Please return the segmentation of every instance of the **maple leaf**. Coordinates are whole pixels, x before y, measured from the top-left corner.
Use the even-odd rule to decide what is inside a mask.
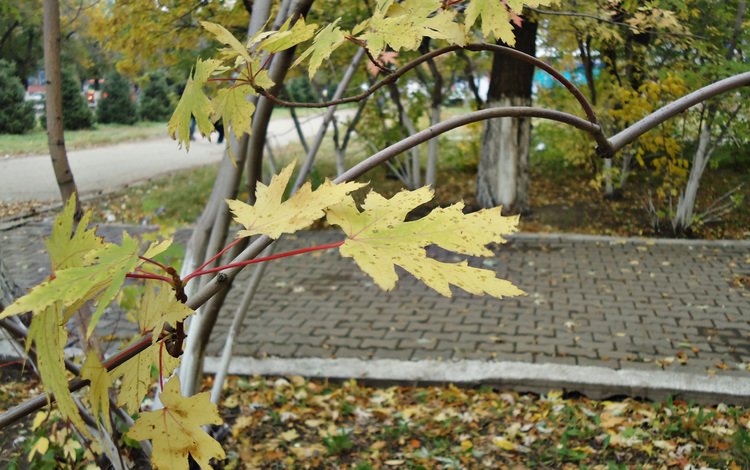
[[[160,396],[164,409],[142,413],[133,426],[127,433],[127,437],[138,440],[151,440],[153,445],[152,462],[155,468],[175,470],[189,469],[188,454],[204,469],[210,469],[210,458],[224,459],[225,454],[220,444],[209,436],[201,427],[206,424],[221,424],[222,420],[218,413],[216,405],[210,402],[209,393],[205,392],[189,397],[182,397],[179,392],[180,388],[179,377],[175,376],[170,379]]]
[[[105,245],[104,240],[95,234],[96,228],[87,228],[91,221],[92,211],[86,211],[77,225],[76,233],[73,233],[76,204],[76,198],[73,194],[67,202],[62,212],[55,220],[50,237],[46,242],[46,246],[50,259],[51,269],[53,273],[61,269],[83,266],[83,256],[90,252],[102,249]]]
[[[293,18],[290,16],[278,31],[261,41],[258,47],[271,53],[279,52],[288,49],[308,40],[314,36],[318,26],[317,24],[306,25],[304,17],[300,17],[291,28],[289,26]]]
[[[64,362],[63,349],[67,341],[67,332],[62,319],[62,306],[60,302],[55,302],[36,314],[32,319],[28,332],[26,346],[27,352],[33,342],[35,346],[36,362],[44,388],[50,394],[54,394],[58,409],[63,417],[71,421],[75,427],[88,437],[91,437],[79,413],[78,408],[68,388],[68,379]]]
[[[88,355],[79,373],[83,379],[90,381],[89,390],[89,399],[95,417],[100,417],[107,431],[111,434],[112,430],[109,414],[109,390],[112,385],[112,381],[106,369],[101,362],[96,351],[91,350]]]
[[[251,85],[240,85],[232,87],[218,90],[217,94],[213,101],[213,105],[217,121],[219,117],[223,118],[223,128],[226,135],[230,126],[233,132],[238,139],[245,133],[250,134],[252,127],[252,116],[255,108],[254,104],[247,99],[249,95],[255,94]]]
[[[293,233],[306,227],[316,220],[325,215],[324,211],[327,207],[337,204],[346,198],[349,193],[366,185],[352,182],[340,184],[335,184],[327,180],[313,191],[310,182],[305,183],[298,191],[283,203],[282,199],[296,164],[292,163],[282,170],[280,174],[273,177],[268,186],[259,183],[256,192],[256,204],[252,206],[237,200],[226,200],[227,204],[234,215],[234,219],[246,228],[237,233],[238,238],[259,234],[264,234],[275,239],[279,237],[284,233]]]
[[[485,246],[490,243],[502,243],[506,241],[503,236],[517,231],[518,217],[502,217],[500,208],[479,211],[471,214],[462,214],[463,203],[455,204],[447,208],[436,209],[422,219],[404,223],[407,213],[416,207],[432,199],[433,191],[427,186],[414,191],[402,191],[389,200],[374,192],[369,192],[361,213],[351,198],[327,210],[327,219],[330,224],[340,226],[348,238],[340,248],[341,256],[352,257],[362,270],[369,275],[384,290],[392,290],[398,278],[395,266],[400,266],[430,287],[445,296],[451,297],[450,285],[455,285],[468,292],[477,295],[488,294],[497,298],[522,295],[522,291],[508,281],[496,278],[493,271],[470,267],[465,261],[458,263],[445,263],[426,257],[425,246],[436,245],[448,250],[472,256],[492,256],[493,252]]]
[[[324,60],[326,60],[332,53],[335,50],[344,43],[347,33],[338,27],[339,18],[332,23],[321,29],[315,37],[312,45],[299,56],[297,60],[293,63],[292,67],[296,67],[306,59],[310,57],[308,69],[309,77],[312,78],[315,74]]]
[[[152,342],[157,340],[164,323],[174,324],[185,319],[189,315],[193,313],[191,309],[176,300],[171,290],[155,280],[146,283],[146,291],[139,305],[135,310],[135,315],[128,314],[128,318],[136,323],[141,334],[153,331]],[[121,392],[118,396],[118,405],[123,406],[130,412],[135,414],[153,382],[151,373],[153,365],[159,365],[160,358],[159,349],[164,346],[159,345],[144,350],[133,358],[110,372],[111,379],[122,378]],[[160,372],[165,376],[169,376],[179,364],[179,359],[166,354],[161,354]]]
[[[35,287],[27,294],[17,300],[0,313],[0,318],[31,311],[36,314],[59,302],[63,308],[67,309],[70,316],[82,303],[96,299],[97,307],[91,318],[87,331],[87,338],[92,334],[107,305],[114,299],[123,283],[127,274],[141,264],[138,254],[138,243],[124,232],[122,245],[106,244],[102,249],[90,251],[82,257],[82,266],[59,270],[53,279],[44,282]]]
[[[116,368],[110,371],[109,374],[112,380],[121,379],[120,390],[117,399],[117,405],[126,409],[132,414],[136,413],[154,381],[152,377],[153,366],[159,366],[161,345],[156,345],[146,349]],[[170,376],[179,364],[180,360],[162,352],[160,372],[165,376]],[[138,338],[126,346],[126,349],[131,346],[141,338]]]
[[[471,0],[465,11],[465,26],[468,31],[475,23],[477,19],[481,17],[482,25],[482,34],[488,39],[492,38],[500,40],[512,47],[515,43],[515,37],[511,21],[520,27],[520,15],[524,4],[534,8],[543,5],[549,5],[554,3],[558,0]]]
[[[203,87],[211,74],[221,67],[222,61],[212,59],[204,60],[198,59],[193,73],[187,82],[183,93],[168,124],[169,134],[189,151],[190,141],[190,124],[191,116],[195,116],[197,127],[203,135],[209,135],[214,129],[210,117],[214,111],[210,101],[203,91]]]
[[[229,31],[222,26],[218,24],[206,21],[201,21],[200,23],[202,27],[215,36],[216,40],[228,46],[230,48],[224,51],[224,55],[228,59],[236,57],[241,57],[248,63],[252,61],[252,59],[246,47]]]
[[[194,311],[176,299],[173,290],[162,283],[157,281],[146,282],[146,291],[139,307],[136,313],[136,321],[142,334],[152,330],[152,342],[156,342],[162,330],[163,324],[167,323],[173,326],[178,322],[183,321],[185,318],[194,313]]]
[[[435,39],[444,39],[453,44],[463,45],[465,41],[465,34],[461,25],[453,21],[455,17],[455,12],[441,9],[443,3],[439,0],[407,0],[397,4],[392,0],[380,0],[372,17],[360,25],[353,31],[363,31],[358,39],[366,41],[368,49],[376,58],[388,45],[396,51],[403,49],[410,50],[415,50],[426,36]]]

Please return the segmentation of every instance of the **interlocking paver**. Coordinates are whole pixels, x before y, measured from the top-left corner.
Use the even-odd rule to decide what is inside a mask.
[[[746,243],[707,244],[698,242],[669,243],[615,239],[593,239],[575,236],[545,237],[523,234],[498,250],[492,268],[529,293],[527,297],[499,300],[467,294],[456,290],[453,298],[444,298],[405,274],[392,292],[383,292],[349,260],[331,252],[288,258],[270,264],[234,348],[237,354],[251,356],[389,358],[407,360],[432,359],[470,359],[542,362],[653,370],[662,370],[657,360],[675,357],[680,350],[688,355],[687,364],[664,365],[665,370],[705,373],[710,367],[718,374],[747,375],[743,365],[750,363],[750,291],[731,285],[735,275],[750,273],[750,245]],[[49,275],[42,239],[50,230],[50,222],[38,222],[0,233],[0,255],[17,282],[27,289]],[[208,353],[218,356],[249,271],[245,271],[229,294]],[[317,231],[283,239],[278,252],[340,240],[334,231]],[[99,330],[124,335],[135,330],[114,312],[106,314]],[[118,240],[124,227],[137,234],[148,228],[102,225],[99,230],[109,239]],[[428,255],[453,261],[454,256],[430,247]],[[481,260],[471,258],[469,264],[481,267]],[[726,364],[730,370],[716,370],[716,364]]]

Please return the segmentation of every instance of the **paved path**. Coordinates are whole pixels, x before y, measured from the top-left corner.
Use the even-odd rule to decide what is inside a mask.
[[[404,361],[432,360],[443,361],[472,360],[560,366],[596,366],[612,370],[687,373],[696,377],[727,376],[750,381],[750,291],[736,282],[736,277],[750,274],[750,242],[655,241],[598,237],[521,234],[490,259],[469,261],[493,270],[523,288],[529,296],[502,301],[456,292],[453,298],[444,298],[404,274],[393,292],[382,292],[348,260],[331,251],[278,260],[270,264],[235,352],[242,357],[394,359]],[[27,287],[47,275],[41,236],[49,231],[49,224],[30,224],[0,234],[0,253],[10,270]],[[209,356],[219,355],[249,269],[235,283],[239,288],[231,293],[209,349]],[[339,240],[335,231],[308,232],[281,240],[280,251]],[[105,327],[122,330],[123,321],[110,317]],[[109,236],[122,230],[119,226],[102,228]]]
[[[159,139],[153,139],[69,152],[69,162],[80,192],[84,195],[114,190],[135,182],[174,171],[219,162],[225,147],[201,138],[191,143],[189,152],[179,148],[176,142],[166,137]],[[51,200],[60,198],[49,155],[13,158],[0,159],[0,201]],[[298,140],[292,119],[274,119],[269,126],[269,135],[272,145],[279,147]],[[314,135],[322,121],[320,114],[301,119],[301,126],[305,135]]]

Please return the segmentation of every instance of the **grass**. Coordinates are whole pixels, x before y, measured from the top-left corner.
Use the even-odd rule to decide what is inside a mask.
[[[119,143],[128,141],[148,139],[167,136],[167,130],[166,123],[140,122],[132,126],[112,124],[99,124],[93,129],[64,132],[67,151]],[[48,153],[47,133],[44,129],[38,128],[29,133],[20,135],[0,134],[0,156],[44,155]]]

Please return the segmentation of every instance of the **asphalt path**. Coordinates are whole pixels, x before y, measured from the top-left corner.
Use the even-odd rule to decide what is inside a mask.
[[[221,159],[225,146],[216,144],[215,133],[211,143],[202,137],[191,143],[189,152],[179,148],[176,142],[167,137],[68,152],[68,159],[79,190],[83,196],[115,190],[139,181],[180,170],[215,163]],[[49,155],[9,157],[0,160],[0,202],[23,201],[46,201],[58,199],[59,193]],[[274,147],[298,141],[292,119],[274,119],[269,126],[269,140]],[[310,136],[316,133],[322,121],[322,114],[301,119],[304,134]]]

